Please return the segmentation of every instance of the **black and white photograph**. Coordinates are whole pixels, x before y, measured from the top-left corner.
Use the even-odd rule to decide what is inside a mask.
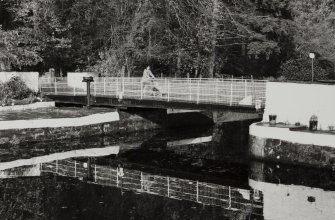
[[[0,0],[0,220],[292,220],[335,220],[335,0]]]

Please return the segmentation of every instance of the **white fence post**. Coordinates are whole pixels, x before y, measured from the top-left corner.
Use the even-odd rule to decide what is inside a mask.
[[[94,96],[96,96],[96,82],[95,80],[93,84],[94,88]]]
[[[197,192],[196,197],[198,203],[199,201],[199,183],[197,180],[196,189],[196,194]]]
[[[96,183],[97,179],[97,174],[96,163],[95,165],[94,174],[95,172],[94,180]]]
[[[140,95],[142,96],[140,96],[142,101],[143,97],[143,83],[141,79],[140,85],[141,89],[140,93],[142,93]]]
[[[218,102],[218,91],[219,81],[220,80],[216,79],[215,92],[215,100],[217,104]]]
[[[54,161],[56,162],[56,173],[58,173],[58,160]]]
[[[168,195],[166,196],[170,197],[170,181],[169,177],[167,177],[167,181],[168,191]]]
[[[117,169],[116,172],[117,170],[116,175],[116,186],[119,187],[118,181],[119,183],[119,177],[118,179],[119,176],[118,171],[118,167]]]
[[[76,91],[74,86],[73,91],[73,95],[76,96]]]
[[[170,80],[167,81],[168,92],[167,97],[169,103],[170,100]]]
[[[57,80],[55,76],[54,84],[55,90],[55,94],[57,94]]]
[[[247,97],[247,80],[243,80],[245,81],[244,86],[245,93],[245,97]]]
[[[197,104],[199,104],[200,94],[200,80],[198,80],[197,87]]]
[[[233,102],[233,80],[231,80],[230,93],[230,106],[232,106]]]
[[[192,82],[190,78],[189,80],[189,101],[193,100],[192,99]]]
[[[74,161],[75,167],[74,166],[75,172],[74,170],[75,173],[75,177],[77,177],[77,165],[76,160]]]
[[[231,206],[231,187],[229,185],[229,207],[228,207],[230,210]]]
[[[143,191],[143,174],[141,171],[140,176],[141,180],[140,178],[141,187],[141,191]]]
[[[106,95],[106,77],[104,77],[104,81],[103,86],[104,89],[103,94]]]
[[[119,80],[117,76],[116,78],[116,97],[118,97],[119,93],[119,82],[118,84]]]

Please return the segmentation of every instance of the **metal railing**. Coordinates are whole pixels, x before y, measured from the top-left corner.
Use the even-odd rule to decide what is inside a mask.
[[[235,211],[240,211],[248,214],[263,215],[263,202],[261,197],[259,197],[259,191],[243,189],[215,184],[166,176],[155,175],[145,172],[115,167],[96,165],[70,159],[58,160],[40,165],[42,173],[53,173],[58,175],[76,178],[84,178],[91,175],[92,179],[91,183],[96,184],[116,187],[128,190],[162,196],[177,199],[181,199],[199,203],[206,205],[219,206],[223,208]],[[90,169],[91,174],[88,173]]]
[[[244,79],[232,79],[192,78],[158,78],[150,83],[142,83],[141,78],[101,77],[96,77],[91,85],[91,95],[96,96],[102,96],[143,100],[154,100],[170,102],[184,102],[200,104],[211,104],[235,106],[254,106],[258,102],[264,108],[265,99],[266,81],[262,80]],[[46,94],[59,95],[67,95],[71,96],[86,95],[85,83],[79,82],[72,82],[65,78],[40,78],[39,83],[40,91]]]

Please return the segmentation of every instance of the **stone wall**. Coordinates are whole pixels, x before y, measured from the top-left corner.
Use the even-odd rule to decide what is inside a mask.
[[[8,81],[11,78],[15,76],[17,76],[21,78],[26,84],[29,88],[35,91],[38,91],[39,87],[39,73],[37,72],[0,72],[0,82],[4,82]]]
[[[255,158],[265,160],[297,164],[304,164],[318,167],[335,168],[335,135],[330,133],[320,132],[322,133],[303,131],[293,131],[288,128],[282,128],[266,126],[261,123],[250,125],[249,134],[249,145],[250,155]]]

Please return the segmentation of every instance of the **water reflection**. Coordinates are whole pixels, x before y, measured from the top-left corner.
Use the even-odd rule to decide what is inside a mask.
[[[331,219],[335,214],[333,210],[335,199],[335,178],[331,171],[256,162],[248,159],[247,141],[248,133],[247,124],[239,123],[227,123],[221,126],[184,130],[176,130],[138,134],[128,137],[117,136],[92,138],[88,140],[73,140],[68,142],[36,143],[20,149],[9,157],[4,156],[15,150],[5,148],[1,149],[0,178],[0,216],[4,219],[233,219]]]
[[[260,193],[249,189],[242,189],[205,182],[179,178],[168,176],[156,175],[138,170],[123,168],[124,167],[106,166],[92,163],[92,155],[105,155],[111,152],[114,154],[118,153],[118,146],[98,149],[90,149],[78,151],[74,151],[41,157],[33,158],[29,160],[25,160],[25,163],[18,163],[16,168],[14,164],[19,161],[0,163],[1,175],[2,178],[7,178],[27,176],[39,176],[51,173],[57,175],[85,180],[89,184],[95,184],[119,188],[123,190],[129,190],[138,193],[144,193],[179,200],[187,200],[193,202],[211,206],[217,206],[229,210],[243,213],[247,216],[256,215],[262,215],[263,204]],[[75,156],[88,157],[87,159],[79,158],[80,159],[71,158]],[[51,157],[56,160],[50,161]],[[10,167],[9,169],[2,169]]]

